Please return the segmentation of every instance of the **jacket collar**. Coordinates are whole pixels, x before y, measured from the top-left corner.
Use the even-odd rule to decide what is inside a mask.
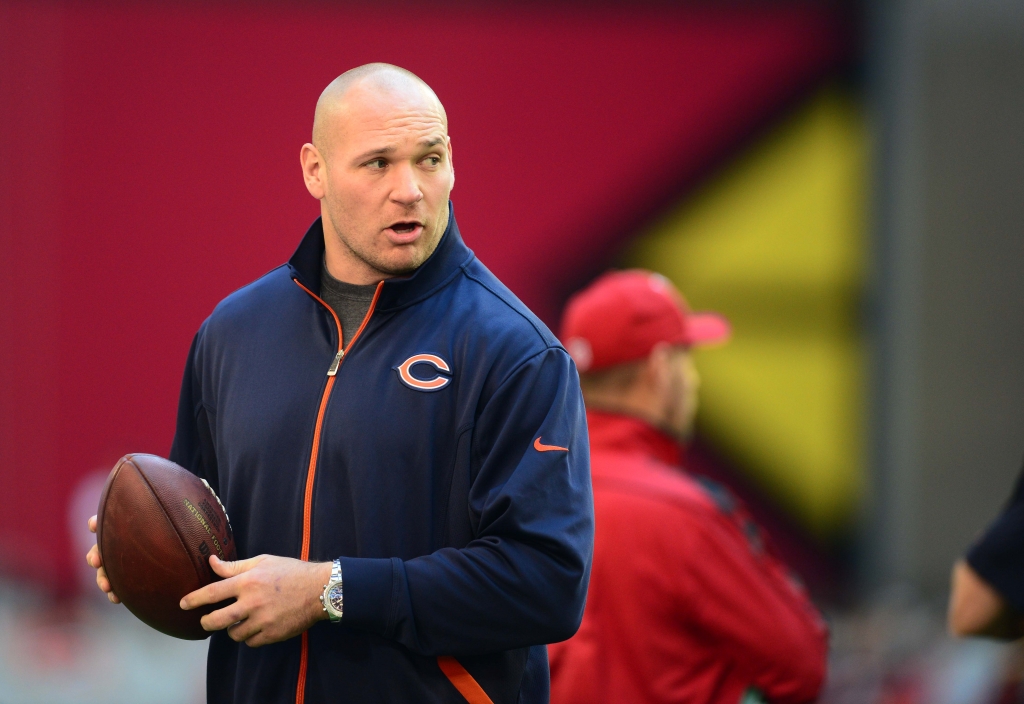
[[[665,464],[678,467],[683,464],[684,446],[670,435],[639,418],[625,414],[588,408],[587,413],[588,430],[592,451],[601,451],[638,452],[655,459]]]
[[[375,310],[386,311],[401,308],[424,299],[449,282],[475,255],[464,243],[455,220],[453,205],[449,201],[449,222],[434,253],[411,276],[386,280]],[[309,228],[288,263],[292,276],[308,289],[319,296],[321,292],[321,272],[325,248],[322,219],[318,217]]]

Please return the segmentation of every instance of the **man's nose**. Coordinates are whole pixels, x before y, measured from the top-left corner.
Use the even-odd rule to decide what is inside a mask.
[[[390,199],[405,206],[410,206],[416,203],[423,198],[423,194],[419,186],[417,175],[411,165],[404,165],[393,170],[394,178]]]

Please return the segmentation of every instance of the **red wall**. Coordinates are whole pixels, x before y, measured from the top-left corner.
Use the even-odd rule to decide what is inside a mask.
[[[462,6],[361,8],[317,4],[41,3],[0,1],[0,452],[0,571],[65,584],[79,557],[70,547],[64,509],[78,479],[130,451],[168,452],[182,364],[194,331],[220,298],[286,259],[319,208],[304,190],[298,166],[298,148],[308,139],[315,102],[324,85],[347,68],[370,61],[390,61],[415,71],[434,87],[449,112],[457,178],[453,201],[466,240],[488,266],[551,324],[566,292],[602,266],[643,218],[694,180],[779,109],[834,68],[844,47],[834,18],[803,5],[740,9],[585,10],[580,7],[476,10]]]

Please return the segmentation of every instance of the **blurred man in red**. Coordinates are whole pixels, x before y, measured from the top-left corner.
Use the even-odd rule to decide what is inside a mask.
[[[727,490],[689,476],[681,467],[684,444],[693,429],[699,379],[690,355],[692,346],[725,341],[730,325],[716,314],[691,314],[683,298],[665,278],[643,270],[607,273],[568,302],[560,337],[579,368],[589,424],[596,521],[595,551],[590,587],[582,627],[572,639],[550,646],[553,704],[669,702],[737,704],[742,701],[793,703],[812,701],[820,691],[826,667],[827,630],[816,610],[783,564],[766,551],[764,535]]]

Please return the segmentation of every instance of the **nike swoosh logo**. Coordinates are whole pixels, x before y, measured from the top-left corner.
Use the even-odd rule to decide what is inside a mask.
[[[563,451],[568,452],[568,448],[566,447],[542,444],[541,441],[541,437],[538,437],[535,441],[533,447],[539,452],[559,451]]]

